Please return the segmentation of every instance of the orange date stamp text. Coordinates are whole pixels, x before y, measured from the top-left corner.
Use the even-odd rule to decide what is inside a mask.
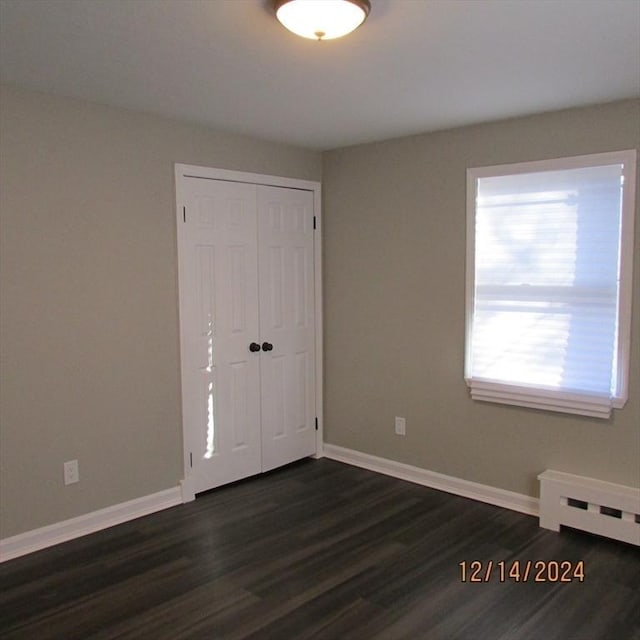
[[[522,583],[530,582],[547,583],[560,583],[585,582],[585,570],[584,561],[526,560],[496,561],[491,560],[483,561],[474,561],[463,561],[459,563],[461,582],[476,583],[487,583],[491,581]]]

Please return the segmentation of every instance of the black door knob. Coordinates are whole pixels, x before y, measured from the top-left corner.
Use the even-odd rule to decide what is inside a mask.
[[[261,346],[257,343],[253,342],[249,344],[249,350],[252,352],[256,352],[260,351]]]
[[[263,342],[262,347],[263,351],[265,351],[265,352],[273,350],[273,346],[271,343],[267,342]]]

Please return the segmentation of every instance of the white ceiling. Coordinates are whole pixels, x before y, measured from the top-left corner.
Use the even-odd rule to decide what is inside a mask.
[[[372,10],[366,23],[347,38],[319,43],[293,36],[276,22],[268,0],[0,0],[0,81],[134,109],[143,110],[228,131],[320,150],[496,119],[640,95],[640,0],[371,0]]]

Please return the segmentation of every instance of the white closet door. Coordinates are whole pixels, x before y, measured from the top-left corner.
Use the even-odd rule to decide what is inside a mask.
[[[260,401],[260,351],[250,351],[250,345],[259,341],[256,188],[252,185],[196,178],[185,178],[185,211],[182,268],[187,273],[181,274],[181,327],[183,352],[183,420],[196,493],[261,472]]]
[[[261,382],[262,434],[262,470],[266,471],[309,455],[316,453],[315,424],[315,368],[313,194],[307,191],[277,187],[259,186],[257,198],[258,205],[260,297]]]

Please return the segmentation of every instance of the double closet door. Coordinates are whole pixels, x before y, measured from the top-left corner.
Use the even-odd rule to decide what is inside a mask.
[[[187,471],[196,493],[289,463],[316,453],[313,192],[305,190],[186,176],[182,178],[183,220],[179,220],[180,308],[182,362],[183,418]]]

